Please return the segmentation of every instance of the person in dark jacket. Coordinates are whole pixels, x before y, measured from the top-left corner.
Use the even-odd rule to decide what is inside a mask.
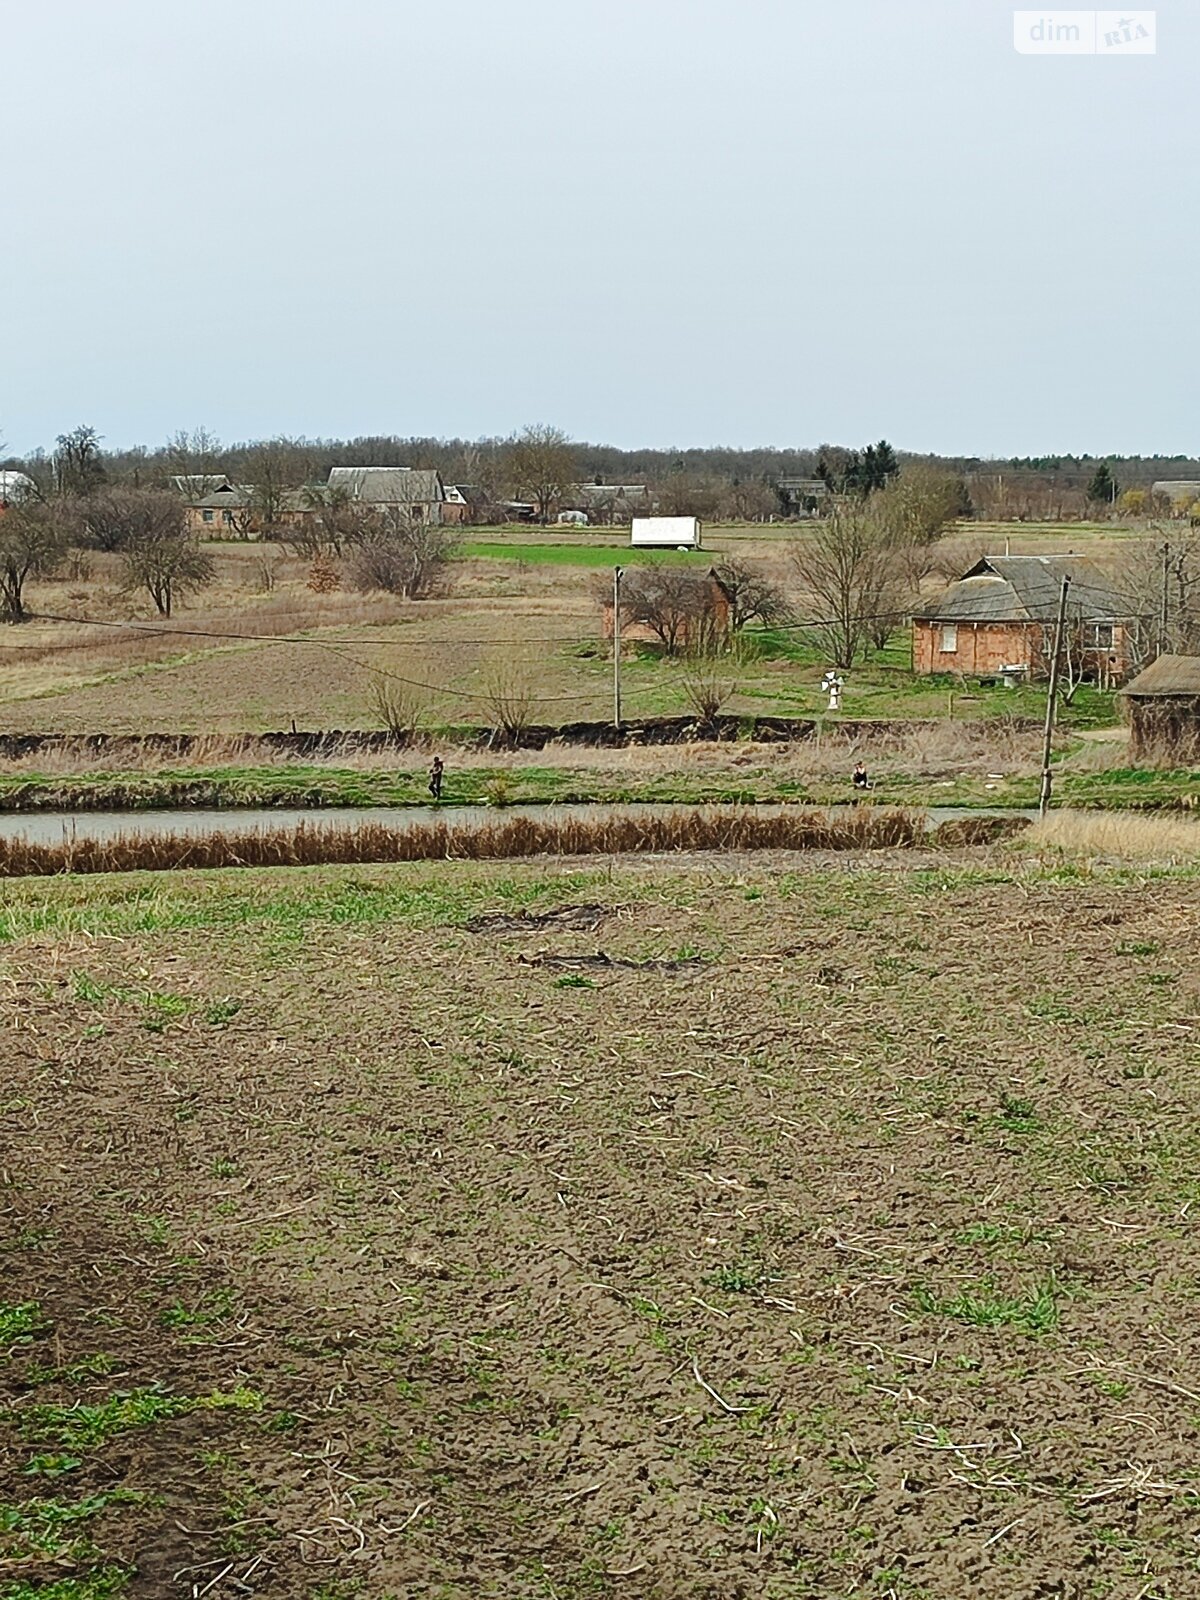
[[[441,801],[444,770],[443,760],[438,756],[434,756],[429,773],[428,789],[434,801]]]
[[[853,788],[858,791],[866,791],[869,787],[868,773],[864,764],[861,760],[855,764],[852,776]]]

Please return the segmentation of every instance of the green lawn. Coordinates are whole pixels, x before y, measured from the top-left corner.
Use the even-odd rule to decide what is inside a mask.
[[[411,806],[428,804],[424,758],[399,755],[396,769],[366,771],[328,766],[185,768],[155,774],[99,773],[71,779],[44,775],[0,777],[0,812],[47,810],[145,810],[177,807],[254,808],[348,806]],[[777,747],[738,746],[755,755],[735,771],[682,771],[671,765],[666,751],[663,771],[608,771],[572,766],[567,752],[558,752],[558,763],[496,767],[456,767],[453,749],[448,752],[444,804],[510,806],[537,803],[763,803],[791,801],[827,805],[852,801],[848,773],[801,776],[780,769]],[[1156,771],[1121,769],[1099,772],[1073,771],[1068,756],[1056,775],[1054,798],[1057,805],[1109,810],[1190,810],[1200,804],[1200,770]],[[951,807],[1026,807],[1037,803],[1038,779],[1030,773],[991,778],[977,772],[942,778],[876,769],[871,799],[877,804]]]
[[[683,552],[673,549],[631,548],[627,540],[603,545],[593,543],[583,544],[552,543],[542,544],[499,542],[473,542],[464,544],[460,550],[460,557],[522,561],[529,563],[581,567],[608,568],[629,563],[703,561],[711,558],[711,551]]]

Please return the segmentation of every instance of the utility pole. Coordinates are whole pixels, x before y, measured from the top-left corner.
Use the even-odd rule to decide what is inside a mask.
[[[621,631],[620,584],[624,569],[619,565],[614,567],[613,576],[613,720],[615,729],[619,732],[622,724],[621,705]]]
[[[1158,653],[1163,654],[1167,652],[1168,629],[1168,602],[1170,545],[1168,541],[1164,541],[1161,552],[1162,558],[1161,590],[1160,597]]]
[[[1071,579],[1063,576],[1059,607],[1054,634],[1053,652],[1050,667],[1043,742],[1041,783],[1039,801],[1039,817],[1045,818],[1049,808],[1052,788],[1051,753],[1056,709],[1060,659],[1065,628],[1067,600]]]

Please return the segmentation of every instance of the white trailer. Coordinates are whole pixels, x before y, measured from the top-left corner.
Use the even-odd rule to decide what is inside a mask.
[[[682,549],[700,549],[702,544],[702,528],[699,518],[688,516],[655,516],[651,517],[633,517],[631,524],[631,547],[672,547]]]

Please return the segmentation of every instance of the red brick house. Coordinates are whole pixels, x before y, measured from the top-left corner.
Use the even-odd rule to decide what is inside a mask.
[[[989,556],[983,558],[944,593],[918,609],[913,621],[913,668],[917,674],[951,673],[963,677],[1046,677],[1064,576],[1069,578],[1066,645],[1081,677],[1105,685],[1122,681],[1130,671],[1135,623],[1113,585],[1091,561],[1077,556]]]

